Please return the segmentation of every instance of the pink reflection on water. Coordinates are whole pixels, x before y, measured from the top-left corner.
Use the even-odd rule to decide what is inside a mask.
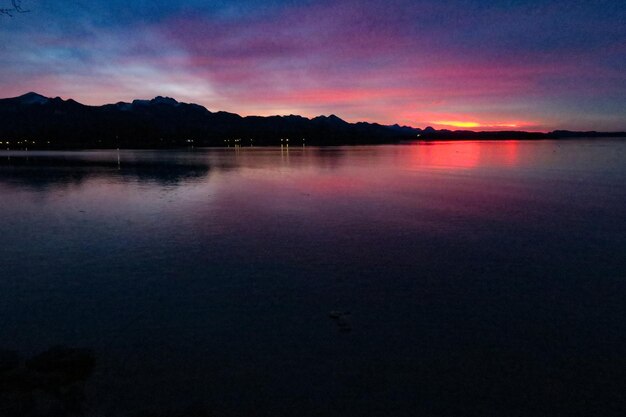
[[[519,141],[515,141],[506,141],[501,143],[501,149],[503,149],[503,165],[508,166],[517,166],[519,163],[519,148],[518,150]]]
[[[511,167],[519,165],[519,141],[512,140],[499,142],[496,146],[485,146],[485,144],[479,141],[445,142],[419,142],[411,147],[411,160],[414,165],[421,168],[428,167],[454,169],[471,169],[490,166],[495,167]]]

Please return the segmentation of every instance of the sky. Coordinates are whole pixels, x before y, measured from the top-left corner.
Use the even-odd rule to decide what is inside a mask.
[[[83,103],[95,105],[164,96],[203,105],[212,111],[224,110],[245,115],[299,114],[307,117],[335,114],[350,122],[365,121],[425,127],[482,130],[626,130],[626,1],[462,0],[334,0],[330,1],[254,0],[212,1],[22,0],[21,7],[31,12],[0,17],[0,97],[12,97],[31,91],[52,97],[73,98]],[[0,0],[0,8],[11,8],[11,0]]]

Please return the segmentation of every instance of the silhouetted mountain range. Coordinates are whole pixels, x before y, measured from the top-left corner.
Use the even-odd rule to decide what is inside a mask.
[[[9,148],[83,148],[88,147],[103,148],[136,147],[221,146],[277,145],[281,144],[302,145],[324,145],[386,143],[420,139],[540,139],[549,138],[626,136],[626,132],[584,132],[556,131],[549,133],[511,131],[487,132],[436,130],[431,127],[422,129],[396,125],[387,126],[374,123],[349,123],[334,115],[316,117],[311,119],[296,115],[263,117],[257,116],[242,117],[237,114],[225,112],[212,112],[197,104],[182,103],[168,97],[157,97],[151,100],[135,100],[131,103],[121,102],[99,106],[87,106],[70,99],[48,98],[36,93],[28,93],[19,97],[0,99],[0,145],[3,149],[9,141]]]

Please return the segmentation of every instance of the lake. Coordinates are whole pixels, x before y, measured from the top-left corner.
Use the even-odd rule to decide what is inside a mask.
[[[175,151],[0,151],[0,348],[29,357],[57,345],[92,349],[97,364],[85,385],[81,413],[92,416],[184,415],[190,407],[220,416],[622,416],[626,405],[626,141],[606,139],[555,141],[495,141],[423,142],[392,146],[191,149]]]

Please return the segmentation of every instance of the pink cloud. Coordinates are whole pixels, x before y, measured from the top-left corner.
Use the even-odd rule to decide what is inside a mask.
[[[0,80],[5,94],[36,90],[45,94],[67,96],[91,104],[170,94],[180,100],[198,102],[213,110],[227,110],[245,115],[298,114],[311,117],[332,112],[349,121],[371,121],[422,126],[444,122],[437,127],[471,126],[496,130],[512,124],[528,130],[564,127],[560,123],[580,120],[578,108],[564,117],[565,109],[572,102],[582,106],[585,99],[617,94],[615,87],[624,84],[623,71],[614,65],[598,65],[597,51],[562,39],[550,31],[551,18],[523,14],[516,20],[510,10],[493,7],[475,14],[473,19],[467,19],[467,10],[456,9],[445,3],[397,1],[390,8],[378,1],[318,2],[312,5],[292,5],[228,18],[215,14],[179,14],[136,25],[126,32],[104,30],[83,38],[48,34],[39,36],[38,50],[27,55],[27,64],[20,67],[35,74],[23,78],[5,75],[11,82]],[[535,42],[545,35],[525,36],[532,22],[551,36],[548,43]],[[611,54],[619,53],[624,46],[610,44]],[[456,25],[437,24],[443,19],[455,19]],[[558,47],[567,49],[568,53],[554,54]],[[512,39],[520,44],[507,50]],[[590,30],[583,21],[580,30]]]

